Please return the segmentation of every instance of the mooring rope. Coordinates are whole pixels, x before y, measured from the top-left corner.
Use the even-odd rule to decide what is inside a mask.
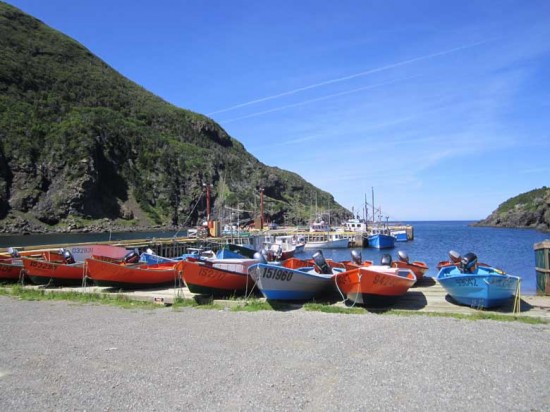
[[[513,311],[514,314],[519,314],[521,311],[521,278],[518,277],[518,278],[515,295]]]
[[[204,194],[205,193],[201,193],[195,205],[187,217],[187,219],[183,222],[181,226],[184,227],[186,227],[185,226],[189,220],[192,214],[198,205]],[[178,229],[176,233],[175,233],[173,237],[176,238],[179,233],[181,229]]]

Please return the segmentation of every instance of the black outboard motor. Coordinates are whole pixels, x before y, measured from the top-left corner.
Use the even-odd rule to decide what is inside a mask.
[[[452,263],[456,264],[460,263],[461,259],[461,255],[457,252],[453,250],[450,250],[448,253],[450,260]]]
[[[403,251],[398,251],[398,257],[400,261],[408,264],[409,262],[409,258],[407,253]]]
[[[381,265],[386,266],[391,266],[392,262],[392,258],[391,255],[387,254],[383,254],[381,258]]]
[[[20,255],[17,249],[12,247],[9,247],[7,250],[8,253],[14,258],[19,258],[20,256]]]
[[[69,250],[63,248],[59,250],[59,252],[63,258],[65,264],[72,264],[76,263],[76,262],[72,254]]]
[[[140,256],[136,248],[134,250],[127,253],[123,258],[123,262],[126,263],[138,263],[140,258]]]
[[[312,257],[315,263],[320,269],[322,274],[332,274],[332,270],[328,264],[327,263],[321,250],[318,250],[318,251],[314,253]]]
[[[471,252],[464,255],[461,260],[461,270],[465,273],[472,273],[476,270],[477,266],[477,257],[473,252],[472,254]]]
[[[358,265],[362,265],[362,257],[361,252],[358,251],[354,249],[351,252],[352,261]]]
[[[253,256],[253,258],[259,261],[259,263],[261,263],[266,264],[267,262],[266,256],[265,258],[263,251],[264,253],[265,249],[261,251],[263,252],[255,252]]]

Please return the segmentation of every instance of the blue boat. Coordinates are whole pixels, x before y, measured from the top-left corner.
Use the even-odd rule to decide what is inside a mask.
[[[490,266],[479,266],[477,263],[477,257],[472,253],[467,253],[461,260],[460,265],[450,265],[441,268],[436,278],[437,280],[445,290],[457,303],[477,308],[488,308],[500,306],[510,300],[518,292],[520,281],[520,277],[509,275],[498,269]]]
[[[396,239],[395,237],[387,234],[378,233],[374,234],[368,236],[368,246],[379,249],[394,248]]]
[[[406,231],[407,230],[397,230],[393,231],[393,230],[389,233],[396,238],[396,242],[407,242],[408,240],[408,235]]]

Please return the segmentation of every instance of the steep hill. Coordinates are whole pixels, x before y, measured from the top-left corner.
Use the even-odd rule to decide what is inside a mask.
[[[533,190],[519,195],[510,199],[503,203],[493,212],[487,218],[476,223],[476,226],[488,226],[518,228],[532,228],[544,231],[550,231],[550,188],[544,187],[542,188]]]
[[[309,218],[316,203],[332,210],[331,217],[342,218],[351,214],[335,202],[329,193],[319,190],[296,174],[264,165],[217,124],[205,116],[175,107],[122,76],[80,44],[12,6],[0,3],[0,232],[82,229],[169,227],[196,223],[204,216],[205,208],[203,183],[211,183],[214,213],[220,214],[230,207],[249,210],[251,218],[259,209],[259,188],[264,187],[265,213],[271,220],[289,223],[304,223]]]

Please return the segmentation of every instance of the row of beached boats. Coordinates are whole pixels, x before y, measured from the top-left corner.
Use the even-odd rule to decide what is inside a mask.
[[[217,251],[193,250],[175,259],[159,256],[148,250],[141,252],[110,245],[85,245],[62,249],[33,252],[19,252],[15,249],[0,257],[0,280],[30,282],[40,285],[64,286],[91,285],[128,289],[186,285],[190,292],[218,297],[235,296],[250,296],[258,290],[267,300],[302,301],[339,295],[347,302],[369,306],[386,306],[394,303],[425,275],[429,267],[423,262],[410,260],[405,252],[399,251],[395,262],[389,254],[383,255],[379,264],[369,261],[363,261],[359,252],[352,249],[350,261],[337,262],[324,257],[321,250],[316,251],[310,259],[282,258],[282,253],[273,253],[268,247],[259,252],[226,245]],[[439,262],[437,279],[453,299],[458,303],[480,308],[498,306],[519,292],[519,278],[477,261],[477,257],[471,253],[461,256],[451,250],[448,261]]]

